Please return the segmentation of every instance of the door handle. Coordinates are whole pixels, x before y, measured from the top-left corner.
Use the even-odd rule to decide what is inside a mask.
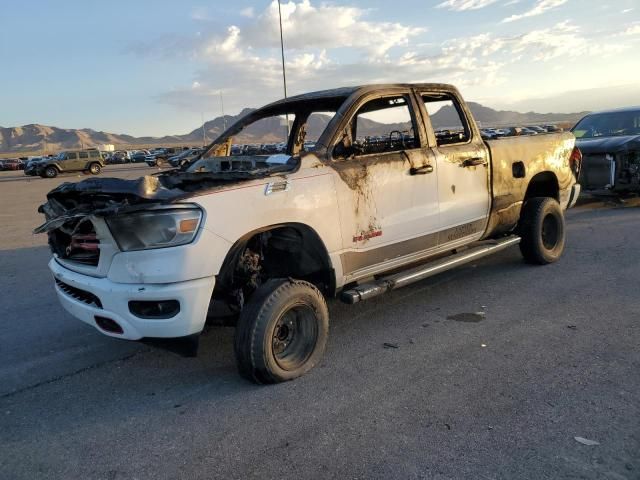
[[[460,165],[462,167],[469,167],[473,166],[486,165],[487,161],[482,157],[470,157],[472,158],[467,158],[462,161]]]
[[[432,165],[422,165],[424,166],[416,167],[411,167],[409,171],[410,176],[411,175],[422,175],[432,173],[434,169]]]

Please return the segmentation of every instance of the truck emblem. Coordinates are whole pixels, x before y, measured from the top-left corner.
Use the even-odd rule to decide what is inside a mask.
[[[368,232],[364,232],[359,235],[355,235],[353,238],[354,243],[371,239],[372,238],[378,237],[382,236],[382,230],[373,230]]]

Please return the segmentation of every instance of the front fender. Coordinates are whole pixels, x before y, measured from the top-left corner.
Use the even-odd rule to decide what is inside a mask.
[[[113,258],[108,273],[108,277],[111,281],[119,283],[140,283],[163,284],[187,281],[217,275],[227,254],[231,247],[231,243],[205,229],[201,229],[193,243],[181,246],[166,248],[117,253]]]

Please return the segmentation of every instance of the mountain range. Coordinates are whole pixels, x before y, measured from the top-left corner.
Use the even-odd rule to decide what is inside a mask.
[[[136,137],[124,134],[117,134],[89,129],[67,129],[36,124],[31,124],[18,127],[0,127],[0,153],[40,152],[53,153],[65,149],[95,147],[106,144],[113,144],[117,149],[159,145],[176,145],[181,144],[198,145],[215,139],[226,127],[253,110],[245,109],[236,116],[228,115],[211,120],[187,134],[158,137]],[[500,126],[557,122],[573,124],[587,112],[565,114],[548,113],[544,114],[532,112],[522,113],[505,110],[496,110],[471,101],[467,103],[480,126]],[[274,118],[260,122],[235,137],[234,143],[265,143],[281,141],[286,126]],[[455,125],[457,114],[454,107],[446,106],[430,117],[435,128],[444,128]],[[325,115],[314,115],[310,120],[307,128],[308,138],[316,138],[331,118]],[[358,134],[365,135],[378,135],[384,132],[388,133],[392,126],[368,120]],[[398,130],[403,125],[397,124]]]

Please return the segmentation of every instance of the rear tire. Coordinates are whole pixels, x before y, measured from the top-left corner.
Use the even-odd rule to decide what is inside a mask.
[[[564,217],[561,207],[555,199],[547,197],[535,197],[526,201],[521,214],[519,232],[521,237],[520,250],[524,258],[528,263],[542,265],[552,263],[558,260],[564,251],[566,240],[566,230]]]
[[[92,163],[89,167],[89,171],[92,175],[96,175],[100,174],[101,170],[101,168],[100,164],[96,163]]]
[[[58,174],[58,170],[54,166],[50,166],[46,168],[44,172],[44,176],[47,178],[55,178]]]
[[[294,379],[311,370],[321,359],[325,349],[328,336],[329,318],[326,302],[320,291],[310,283],[301,280],[281,279],[272,279],[260,286],[245,305],[240,315],[235,333],[234,350],[239,373],[245,378],[256,383],[265,384],[277,383]]]

